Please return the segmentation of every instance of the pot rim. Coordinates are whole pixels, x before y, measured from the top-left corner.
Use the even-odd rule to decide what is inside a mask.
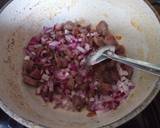
[[[125,116],[124,117],[109,124],[105,125],[104,125],[98,128],[112,128],[117,127],[132,119],[133,118],[145,109],[151,102],[159,92],[160,90],[160,77],[159,80],[156,82],[155,87],[150,94],[142,103],[129,113]],[[2,102],[1,97],[0,100],[0,108],[9,116],[21,124],[27,127],[32,128],[50,128],[45,126],[44,125],[35,123],[35,122],[24,118],[20,116],[19,116],[12,111]],[[160,24],[160,16],[153,6],[150,4],[148,0],[143,0],[152,10],[155,14]],[[0,15],[1,13],[13,0],[9,0],[0,10]]]

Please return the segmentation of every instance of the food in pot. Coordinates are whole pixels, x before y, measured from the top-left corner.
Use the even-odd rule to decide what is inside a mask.
[[[85,59],[89,54],[106,45],[111,45],[115,46],[116,50],[116,54],[126,56],[126,52],[124,46],[119,44],[113,35],[109,30],[108,25],[105,21],[100,21],[94,29],[91,25],[83,26],[79,23],[75,23],[71,21],[66,22],[61,24],[57,24],[52,27],[44,27],[41,33],[31,38],[31,39],[25,48],[25,54],[23,68],[23,81],[29,86],[36,88],[36,94],[42,97],[45,102],[50,102],[54,104],[54,108],[63,108],[68,110],[79,111],[85,108],[91,112],[87,116],[95,115],[96,112],[101,111],[107,111],[112,110],[117,108],[124,99],[128,96],[130,91],[134,88],[134,84],[131,81],[133,70],[132,68],[128,66],[114,61],[109,59],[102,62],[96,65],[88,67],[85,63]]]

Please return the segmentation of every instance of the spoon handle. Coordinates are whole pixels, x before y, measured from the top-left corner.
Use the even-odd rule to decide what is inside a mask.
[[[123,63],[127,65],[129,65],[136,68],[141,69],[141,70],[149,72],[156,75],[160,76],[160,65],[158,65],[146,62],[139,60],[137,60],[129,58],[122,56],[120,56],[112,52],[105,52],[107,53],[103,53],[103,57],[104,56],[113,60]]]

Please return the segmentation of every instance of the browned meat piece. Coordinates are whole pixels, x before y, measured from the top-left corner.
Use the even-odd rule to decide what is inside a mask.
[[[105,36],[104,43],[107,45],[112,45],[116,46],[118,44],[115,38],[112,34],[108,34]]]
[[[95,72],[98,71],[103,71],[105,68],[104,62],[100,62],[102,63],[99,63],[95,65],[93,65],[93,69]]]
[[[108,72],[104,69],[106,69],[106,66],[104,62],[100,63],[96,65],[93,66],[93,69],[95,74],[93,75],[95,75],[95,79],[101,80],[102,79],[102,75],[104,72]]]
[[[104,71],[103,80],[104,82],[112,85],[117,83],[118,80],[120,80],[120,77],[116,67],[115,67],[111,69],[106,71],[105,73]]]
[[[64,25],[64,29],[71,30],[74,28],[75,24],[73,22],[69,21],[67,21]]]
[[[80,32],[87,35],[88,32],[87,28],[83,27],[84,28],[80,28]]]
[[[87,36],[83,33],[81,33],[80,36],[81,37],[83,42],[88,42],[88,40]]]
[[[38,35],[33,37],[32,37],[30,41],[29,42],[30,45],[38,44],[36,43],[41,41],[40,40],[41,34]]]
[[[28,85],[32,86],[33,87],[38,87],[38,81],[30,77],[25,75],[24,77],[23,75],[23,82],[27,84]]]
[[[69,49],[65,48],[64,44],[63,46],[65,50],[64,51],[65,55],[69,57],[69,58],[73,58],[74,55],[72,53]]]
[[[30,73],[30,77],[34,78],[32,79],[40,80],[41,78],[41,71],[37,68],[36,68]]]
[[[116,52],[115,53],[122,56],[126,56],[126,52],[124,46],[122,45],[118,45],[116,48]]]
[[[61,31],[63,29],[63,25],[61,24],[56,24],[55,27],[56,32],[57,31]]]
[[[113,60],[106,60],[105,62],[106,70],[110,69],[116,66],[117,62]]]
[[[42,47],[43,46],[39,47],[35,49],[34,50],[37,55],[37,56],[41,56],[41,52],[42,52],[44,48]]]
[[[58,54],[54,54],[54,56],[56,64],[57,67],[61,67],[62,65],[61,59],[59,55]]]
[[[95,43],[93,38],[89,40],[88,43],[89,43],[91,47],[95,46]]]
[[[104,40],[103,37],[94,37],[93,39],[96,46],[100,47],[105,46]]]
[[[85,100],[78,96],[73,96],[72,101],[74,106],[77,111],[81,111],[81,110],[85,105]]]
[[[87,91],[89,90],[89,86],[87,84],[83,84],[79,86],[78,89],[78,90]]]
[[[66,60],[62,59],[61,58],[62,64],[61,66],[64,68],[66,68],[68,66],[68,62]]]
[[[104,36],[109,32],[108,28],[108,24],[104,21],[100,21],[98,25],[96,27],[97,32],[102,35]]]
[[[24,60],[23,67],[23,72],[24,74],[28,74],[32,71],[34,64],[35,63],[31,60]]]
[[[80,33],[87,35],[90,31],[91,30],[91,26],[89,25],[79,28]]]
[[[87,115],[87,117],[92,117],[96,116],[96,112],[89,112]]]
[[[96,90],[92,89],[91,89],[86,92],[89,94],[87,94],[89,98],[94,97],[96,94]]]
[[[112,84],[112,81],[110,76],[110,72],[109,71],[105,71],[102,77],[103,81],[103,82],[107,83]]]
[[[134,71],[133,72],[133,68],[127,65],[123,64],[121,64],[122,69],[127,71],[128,73],[128,74],[127,78],[130,79],[131,79]]]
[[[117,70],[117,68],[112,68],[111,72],[110,70],[111,81],[112,79],[112,84],[116,84],[118,81],[119,79],[120,81],[120,77],[119,74]]]
[[[86,26],[85,27],[89,33],[91,30],[91,25],[90,24]]]
[[[76,75],[75,80],[77,83],[78,84],[82,84],[83,79],[80,75]]]
[[[59,39],[63,39],[62,38],[64,35],[65,34],[61,31],[57,31],[56,34],[56,39],[61,40]]]
[[[99,88],[100,93],[104,95],[107,95],[109,91],[110,92],[112,90],[112,86],[110,84],[106,83],[101,83],[100,87]]]
[[[72,34],[77,37],[78,36],[80,32],[79,27],[75,26],[74,28],[73,26]]]

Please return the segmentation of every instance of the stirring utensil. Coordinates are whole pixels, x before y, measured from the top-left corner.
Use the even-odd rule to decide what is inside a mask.
[[[133,67],[153,74],[156,75],[160,76],[160,65],[154,64],[139,60],[133,59],[126,57],[115,54],[115,47],[111,46],[106,46],[99,49],[99,50],[95,52],[88,56],[86,61],[88,65],[94,65],[99,63],[107,59],[111,59],[119,62]]]

